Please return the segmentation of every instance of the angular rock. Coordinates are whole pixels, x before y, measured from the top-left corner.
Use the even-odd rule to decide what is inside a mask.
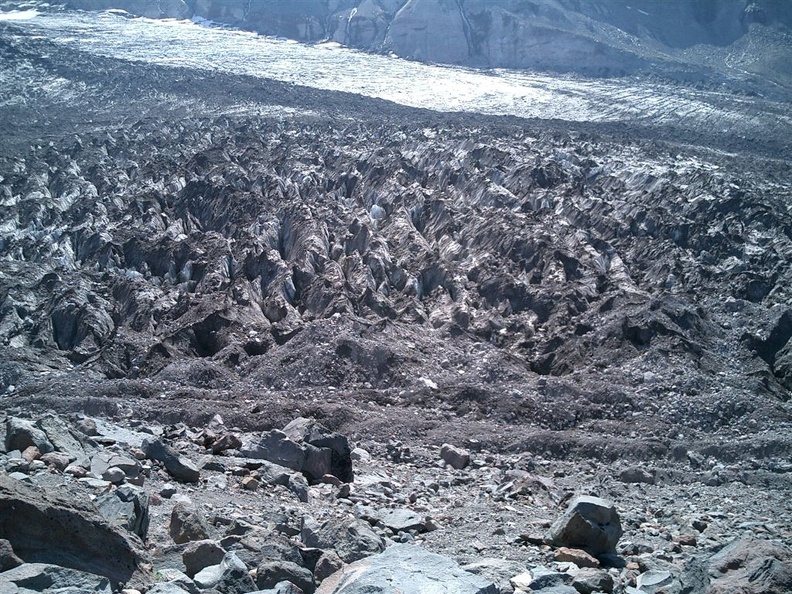
[[[87,594],[91,593],[112,594],[111,582],[107,577],[56,565],[41,563],[26,563],[2,573],[2,580],[12,583],[21,589],[36,592],[55,592]]]
[[[61,452],[51,452],[41,456],[41,460],[54,469],[60,472],[65,471],[73,460],[71,455]]]
[[[145,540],[147,536],[150,521],[149,514],[149,495],[145,490],[129,485],[124,485],[97,498],[95,505],[103,516],[111,523],[122,527]]]
[[[264,590],[273,588],[280,582],[287,581],[297,586],[307,594],[313,594],[315,587],[313,580],[313,575],[310,570],[295,563],[287,561],[276,561],[266,560],[258,565],[256,572],[256,584],[259,589]]]
[[[637,467],[629,467],[620,473],[619,477],[622,482],[629,483],[634,483],[655,484],[655,478],[654,474],[644,469]]]
[[[334,550],[345,563],[350,563],[384,550],[385,546],[384,540],[370,529],[367,524],[356,520],[340,520],[334,519],[328,520],[320,526],[313,520],[306,517],[303,521],[301,533],[303,544],[308,547],[313,547],[328,550]]]
[[[40,562],[67,567],[107,577],[113,584],[133,582],[138,579],[145,579],[146,573],[142,568],[145,556],[138,539],[112,526],[101,516],[93,505],[64,493],[47,493],[0,474],[0,532],[11,544],[15,553],[22,559],[29,562]]]
[[[470,463],[470,452],[447,443],[441,446],[440,455],[441,459],[443,460],[454,469],[463,469]]]
[[[612,593],[614,586],[614,581],[612,576],[605,570],[593,568],[581,568],[575,575],[571,585],[581,594],[591,594],[595,592],[599,592]]]
[[[225,556],[226,552],[220,544],[212,540],[201,540],[192,542],[185,548],[182,554],[182,560],[186,569],[185,573],[190,577],[194,577],[199,572],[207,567],[220,564]]]
[[[176,450],[157,439],[144,439],[142,443],[141,448],[149,459],[162,462],[168,472],[175,478],[184,482],[198,482],[200,478],[200,472],[196,466],[187,458],[179,454]]]
[[[256,590],[256,585],[248,573],[247,568],[234,552],[227,552],[220,564],[206,567],[195,575],[194,582],[201,589],[213,588],[222,594],[242,594]]]
[[[8,540],[0,539],[0,572],[3,572],[18,566],[22,564],[23,562],[15,553],[11,544]]]
[[[134,478],[140,474],[142,467],[139,461],[132,457],[125,454],[108,450],[103,450],[91,457],[90,470],[93,475],[107,480],[108,471],[112,468],[117,468],[121,470],[125,477]]]
[[[229,449],[237,449],[242,446],[242,442],[238,435],[234,433],[225,433],[212,443],[211,448],[213,454],[218,454]]]
[[[333,551],[326,551],[318,559],[313,572],[314,581],[318,584],[342,568],[344,564],[338,555]]]
[[[622,533],[619,516],[614,505],[607,501],[596,497],[582,496],[574,499],[570,504],[568,508],[552,525],[549,530],[548,537],[551,543],[557,546],[564,546],[582,549],[594,555],[612,553]]]
[[[73,459],[82,460],[86,459],[86,453],[83,445],[79,439],[72,433],[67,423],[61,418],[55,415],[51,414],[41,418],[36,421],[35,425],[46,433],[47,437],[57,451],[73,456]]]
[[[768,594],[786,592],[792,592],[792,548],[782,542],[762,540],[755,538],[742,538],[734,541],[710,558],[707,570],[712,581],[707,594],[730,594],[736,592],[743,594]]]
[[[416,513],[408,509],[391,509],[382,511],[376,514],[379,521],[394,532],[398,532],[416,530],[420,532],[424,532],[426,528],[423,518]]]
[[[35,427],[33,423],[24,419],[9,417],[6,421],[6,430],[5,445],[6,451],[18,450],[23,451],[30,446],[35,446],[43,454],[54,451],[54,447],[43,430]]]
[[[600,563],[597,559],[585,551],[566,547],[560,547],[555,552],[555,560],[559,562],[571,562],[581,568],[594,568],[599,567]]]
[[[174,542],[178,544],[209,539],[209,528],[205,520],[198,510],[179,501],[174,507],[172,511],[169,526],[169,533]]]
[[[180,592],[186,592],[190,594],[200,594],[199,590],[191,578],[182,572],[173,568],[163,568],[157,571],[157,578],[165,581],[157,585],[162,589],[163,594],[169,594],[174,588],[178,588]],[[152,590],[148,590],[146,594],[150,594]]]
[[[351,454],[352,449],[347,437],[331,431],[316,421],[302,417],[298,417],[289,423],[282,431],[294,441],[316,448],[320,451],[325,450],[330,450],[330,468],[325,467],[323,462],[321,467],[317,466],[315,470],[310,470],[309,480],[317,481],[325,474],[332,474],[344,482],[353,482],[354,476]],[[317,452],[317,456],[325,456]]]
[[[381,553],[355,562],[324,580],[316,594],[329,594],[339,592],[346,594],[425,594],[437,592],[452,594],[499,594],[495,585],[480,577],[464,571],[451,559],[427,551],[417,546],[398,544],[390,547]]]
[[[258,441],[245,444],[240,448],[240,454],[246,457],[266,460],[272,463],[289,468],[296,471],[301,471],[305,460],[305,452],[303,447],[289,438],[285,433],[279,430],[272,430],[262,434]]]

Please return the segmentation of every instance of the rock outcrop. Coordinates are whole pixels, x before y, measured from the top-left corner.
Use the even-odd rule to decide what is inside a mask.
[[[695,64],[695,54],[682,50],[708,44],[716,54],[718,47],[739,43],[744,38],[764,41],[773,30],[768,25],[792,27],[792,19],[782,0],[676,1],[672,7],[649,0],[637,0],[628,4],[612,0],[594,3],[559,0],[547,2],[517,2],[513,0],[350,0],[329,3],[318,0],[302,0],[298,5],[240,0],[69,0],[68,6],[91,10],[117,8],[152,18],[182,18],[195,17],[262,33],[306,41],[332,40],[369,51],[391,52],[406,58],[471,66],[543,69],[599,75],[616,75],[656,69],[672,74],[681,69],[702,71],[702,64]],[[786,76],[783,65],[758,54],[741,58],[742,66],[767,72],[768,65],[777,76]],[[777,43],[789,45],[783,34],[776,37]],[[768,30],[752,35],[752,26]],[[744,44],[746,52],[753,52],[750,41]]]
[[[0,474],[0,534],[12,545],[14,553],[27,563],[39,563],[62,566],[108,578],[112,584],[133,582],[146,574],[142,566],[146,558],[141,542],[124,531],[113,527],[91,506],[66,493],[43,493],[35,488],[13,479],[4,474]]]

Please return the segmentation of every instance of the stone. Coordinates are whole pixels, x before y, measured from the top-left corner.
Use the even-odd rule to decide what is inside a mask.
[[[84,497],[76,497],[63,491],[46,493],[39,489],[0,475],[0,532],[10,543],[15,553],[22,559],[29,559],[55,565],[67,565],[77,570],[107,577],[113,585],[147,579],[144,565],[147,559],[139,539],[109,524]]]
[[[163,594],[167,594],[172,591],[174,587],[179,589],[180,592],[187,592],[190,594],[200,594],[199,590],[191,578],[184,573],[174,568],[163,568],[157,571],[157,578],[163,580],[165,583],[156,584],[163,589]],[[145,594],[150,594],[150,590]]]
[[[138,460],[123,453],[116,452],[109,450],[103,450],[91,457],[90,466],[90,471],[94,476],[109,480],[105,476],[111,468],[117,468],[121,470],[125,477],[134,478],[138,476],[142,468],[141,464]]]
[[[34,426],[32,422],[23,419],[12,417],[6,418],[6,430],[5,445],[6,451],[18,450],[23,451],[30,446],[35,446],[43,454],[54,451],[54,447],[43,430]]]
[[[224,433],[216,440],[211,444],[211,450],[213,454],[218,454],[230,449],[238,449],[242,446],[242,442],[239,436],[234,433]]]
[[[76,429],[82,433],[87,436],[98,436],[99,432],[95,420],[89,417],[85,417],[78,420],[75,424]]]
[[[335,551],[325,551],[318,559],[314,569],[313,575],[315,583],[319,583],[342,568],[344,564],[343,562]]]
[[[554,545],[582,549],[594,555],[612,553],[617,543],[623,532],[618,514],[614,505],[608,501],[596,497],[582,496],[574,499],[563,514],[553,523],[549,530],[548,539]]]
[[[367,556],[381,552],[385,549],[385,543],[383,539],[371,530],[367,523],[356,520],[329,519],[320,526],[312,518],[304,517],[301,533],[303,544],[307,547],[313,547],[325,550],[334,550],[344,563],[351,563]]]
[[[530,589],[533,578],[531,573],[527,571],[518,574],[512,577],[509,581],[510,585],[515,589],[526,591]]]
[[[301,589],[306,594],[313,594],[315,587],[313,580],[313,575],[310,570],[295,563],[287,561],[278,561],[266,560],[259,564],[256,570],[256,586],[262,590],[273,588],[279,583],[283,581],[287,581],[292,583]]]
[[[183,594],[187,593],[194,594],[198,594],[199,590],[193,585],[192,591],[186,588],[178,582],[173,582],[169,581],[167,582],[155,584],[151,589],[147,590],[146,594]]]
[[[113,524],[120,526],[146,540],[150,521],[149,512],[149,494],[142,489],[129,485],[124,485],[97,498],[95,505],[102,515]]]
[[[572,576],[568,574],[552,570],[542,566],[537,566],[530,570],[531,580],[529,587],[533,590],[541,590],[565,586],[572,581]]]
[[[220,544],[212,540],[201,540],[199,541],[194,541],[187,545],[182,554],[182,560],[186,569],[185,574],[192,578],[199,572],[207,567],[221,564],[226,552]]]
[[[36,446],[32,445],[25,448],[22,452],[22,459],[27,462],[30,463],[37,460],[41,457],[41,452]]]
[[[470,463],[470,452],[447,443],[441,446],[440,455],[441,459],[454,469],[464,469]]]
[[[409,509],[398,508],[396,509],[390,509],[382,511],[376,514],[377,519],[388,528],[396,532],[409,531],[414,530],[421,532],[425,532],[425,525],[422,517]]]
[[[309,486],[306,478],[300,473],[294,473],[289,476],[287,487],[292,493],[294,493],[301,502],[308,502],[309,496]]]
[[[318,589],[316,594],[330,594],[336,592],[347,594],[429,594],[433,593],[462,594],[499,594],[495,585],[479,576],[464,571],[453,560],[413,545],[397,544],[387,548],[384,552],[357,561],[337,572],[324,580]]]
[[[571,562],[581,568],[595,568],[600,566],[599,561],[594,557],[585,551],[566,547],[561,547],[555,551],[554,556],[555,560],[559,562]]]
[[[189,459],[179,454],[176,450],[157,439],[147,439],[143,440],[141,448],[149,459],[162,462],[169,474],[178,480],[185,482],[198,482],[200,478],[200,471]]]
[[[708,571],[711,581],[708,594],[729,594],[737,591],[743,594],[756,594],[792,592],[792,548],[780,542],[763,540],[749,537],[734,540],[708,560]]]
[[[23,562],[15,553],[11,544],[7,539],[0,539],[0,572],[3,572],[18,566],[22,564]]]
[[[57,592],[65,594],[86,594],[91,593],[112,594],[111,582],[107,577],[61,566],[43,563],[25,563],[2,573],[1,577],[4,581],[12,583],[22,590],[37,592]]]
[[[50,452],[41,456],[41,460],[47,464],[50,467],[60,472],[65,471],[73,460],[71,455],[61,452]]]
[[[674,581],[674,577],[671,572],[663,570],[649,570],[638,575],[636,579],[636,585],[638,589],[649,594],[658,594],[666,591],[668,587],[672,585]]]
[[[303,447],[287,437],[283,431],[277,430],[272,430],[262,434],[257,442],[243,444],[240,450],[240,455],[251,458],[266,460],[275,464],[297,471],[301,471],[305,460],[305,452]]]
[[[619,477],[622,482],[629,483],[634,483],[655,484],[655,477],[653,473],[644,469],[637,467],[630,467],[625,469],[620,473]]]
[[[611,593],[614,588],[614,581],[612,576],[605,570],[593,568],[582,568],[575,574],[571,585],[581,594],[592,594],[595,592],[600,592]]]
[[[76,460],[85,460],[87,456],[83,445],[76,435],[72,433],[68,425],[62,418],[52,414],[48,414],[36,421],[35,425],[46,433],[47,437],[52,444],[56,451],[62,452],[71,456]]]
[[[161,488],[159,492],[160,496],[166,499],[169,499],[177,493],[177,489],[174,484],[169,483],[165,483]]]
[[[193,580],[198,587],[202,589],[213,588],[222,594],[244,594],[248,592],[252,592],[256,589],[256,585],[250,576],[245,565],[234,552],[227,552],[219,565],[206,567],[195,575]]]
[[[119,484],[123,482],[127,478],[123,470],[116,466],[112,466],[103,473],[101,478],[114,484]]]
[[[318,481],[323,474],[332,474],[344,482],[348,483],[354,481],[354,475],[351,454],[352,449],[347,437],[331,431],[315,420],[299,417],[289,423],[283,430],[290,439],[321,450],[325,449],[330,450],[330,465],[326,472],[321,472],[321,469],[317,469],[315,474],[307,477],[310,481]]]
[[[251,476],[247,476],[242,479],[241,483],[243,490],[253,491],[257,491],[260,486],[260,482],[255,478]]]
[[[169,534],[176,544],[183,544],[188,542],[205,540],[209,539],[209,529],[205,520],[198,510],[184,503],[179,502],[173,508],[170,519],[169,528]]]

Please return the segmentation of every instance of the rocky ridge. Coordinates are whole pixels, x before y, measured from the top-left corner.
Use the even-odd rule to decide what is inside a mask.
[[[548,0],[525,2],[510,0],[347,0],[332,2],[302,1],[298,4],[241,0],[68,0],[68,7],[90,10],[120,9],[151,18],[198,18],[262,33],[310,42],[330,40],[367,51],[390,52],[409,59],[490,68],[524,68],[606,76],[653,72],[687,80],[728,79],[766,79],[789,87],[790,73],[788,66],[790,15],[783,0],[676,1],[672,11],[652,0],[579,2],[572,0]]]

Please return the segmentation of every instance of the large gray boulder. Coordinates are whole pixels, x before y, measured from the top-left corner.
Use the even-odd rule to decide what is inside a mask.
[[[259,441],[244,443],[240,451],[241,455],[251,458],[260,459],[297,471],[302,470],[305,460],[305,452],[303,447],[292,440],[281,430],[272,430],[262,434]]]
[[[142,544],[138,538],[109,524],[89,502],[64,493],[49,493],[0,474],[0,535],[9,541],[16,555],[28,563],[38,562],[62,566],[106,577],[113,583],[132,583],[147,579],[147,572],[143,569],[146,559]]]
[[[453,560],[412,545],[397,544],[388,548],[382,553],[355,562],[324,580],[316,592],[323,594],[498,594],[498,588],[486,579],[463,570]]]
[[[613,552],[617,543],[623,532],[618,513],[614,505],[610,502],[600,498],[588,496],[582,496],[574,499],[562,516],[555,521],[550,528],[548,536],[551,543],[557,546],[564,546],[583,549],[594,555],[605,554]]]
[[[43,454],[54,451],[54,447],[43,430],[37,427],[31,422],[24,419],[13,417],[9,417],[6,421],[6,426],[5,447],[7,451],[11,451],[16,450],[23,451],[30,446],[35,446]]]
[[[735,540],[709,559],[708,570],[711,583],[707,594],[725,594],[738,592],[742,594],[769,594],[787,592],[792,592],[792,548],[780,542],[763,540],[749,537]]]
[[[56,592],[78,592],[82,594],[96,593],[111,594],[112,590],[110,582],[106,577],[56,565],[41,563],[27,563],[0,574],[0,592],[5,592],[3,581],[13,584],[18,588],[29,591],[45,593]]]
[[[146,540],[150,521],[149,514],[149,494],[144,490],[128,485],[124,485],[98,497],[95,503],[101,514],[111,523],[120,526],[133,533],[138,535],[141,539]]]
[[[386,541],[371,530],[367,523],[352,519],[343,520],[333,519],[328,520],[321,525],[311,518],[307,517],[303,521],[301,533],[302,542],[305,546],[326,550],[334,550],[345,563],[350,563],[384,550]]]

